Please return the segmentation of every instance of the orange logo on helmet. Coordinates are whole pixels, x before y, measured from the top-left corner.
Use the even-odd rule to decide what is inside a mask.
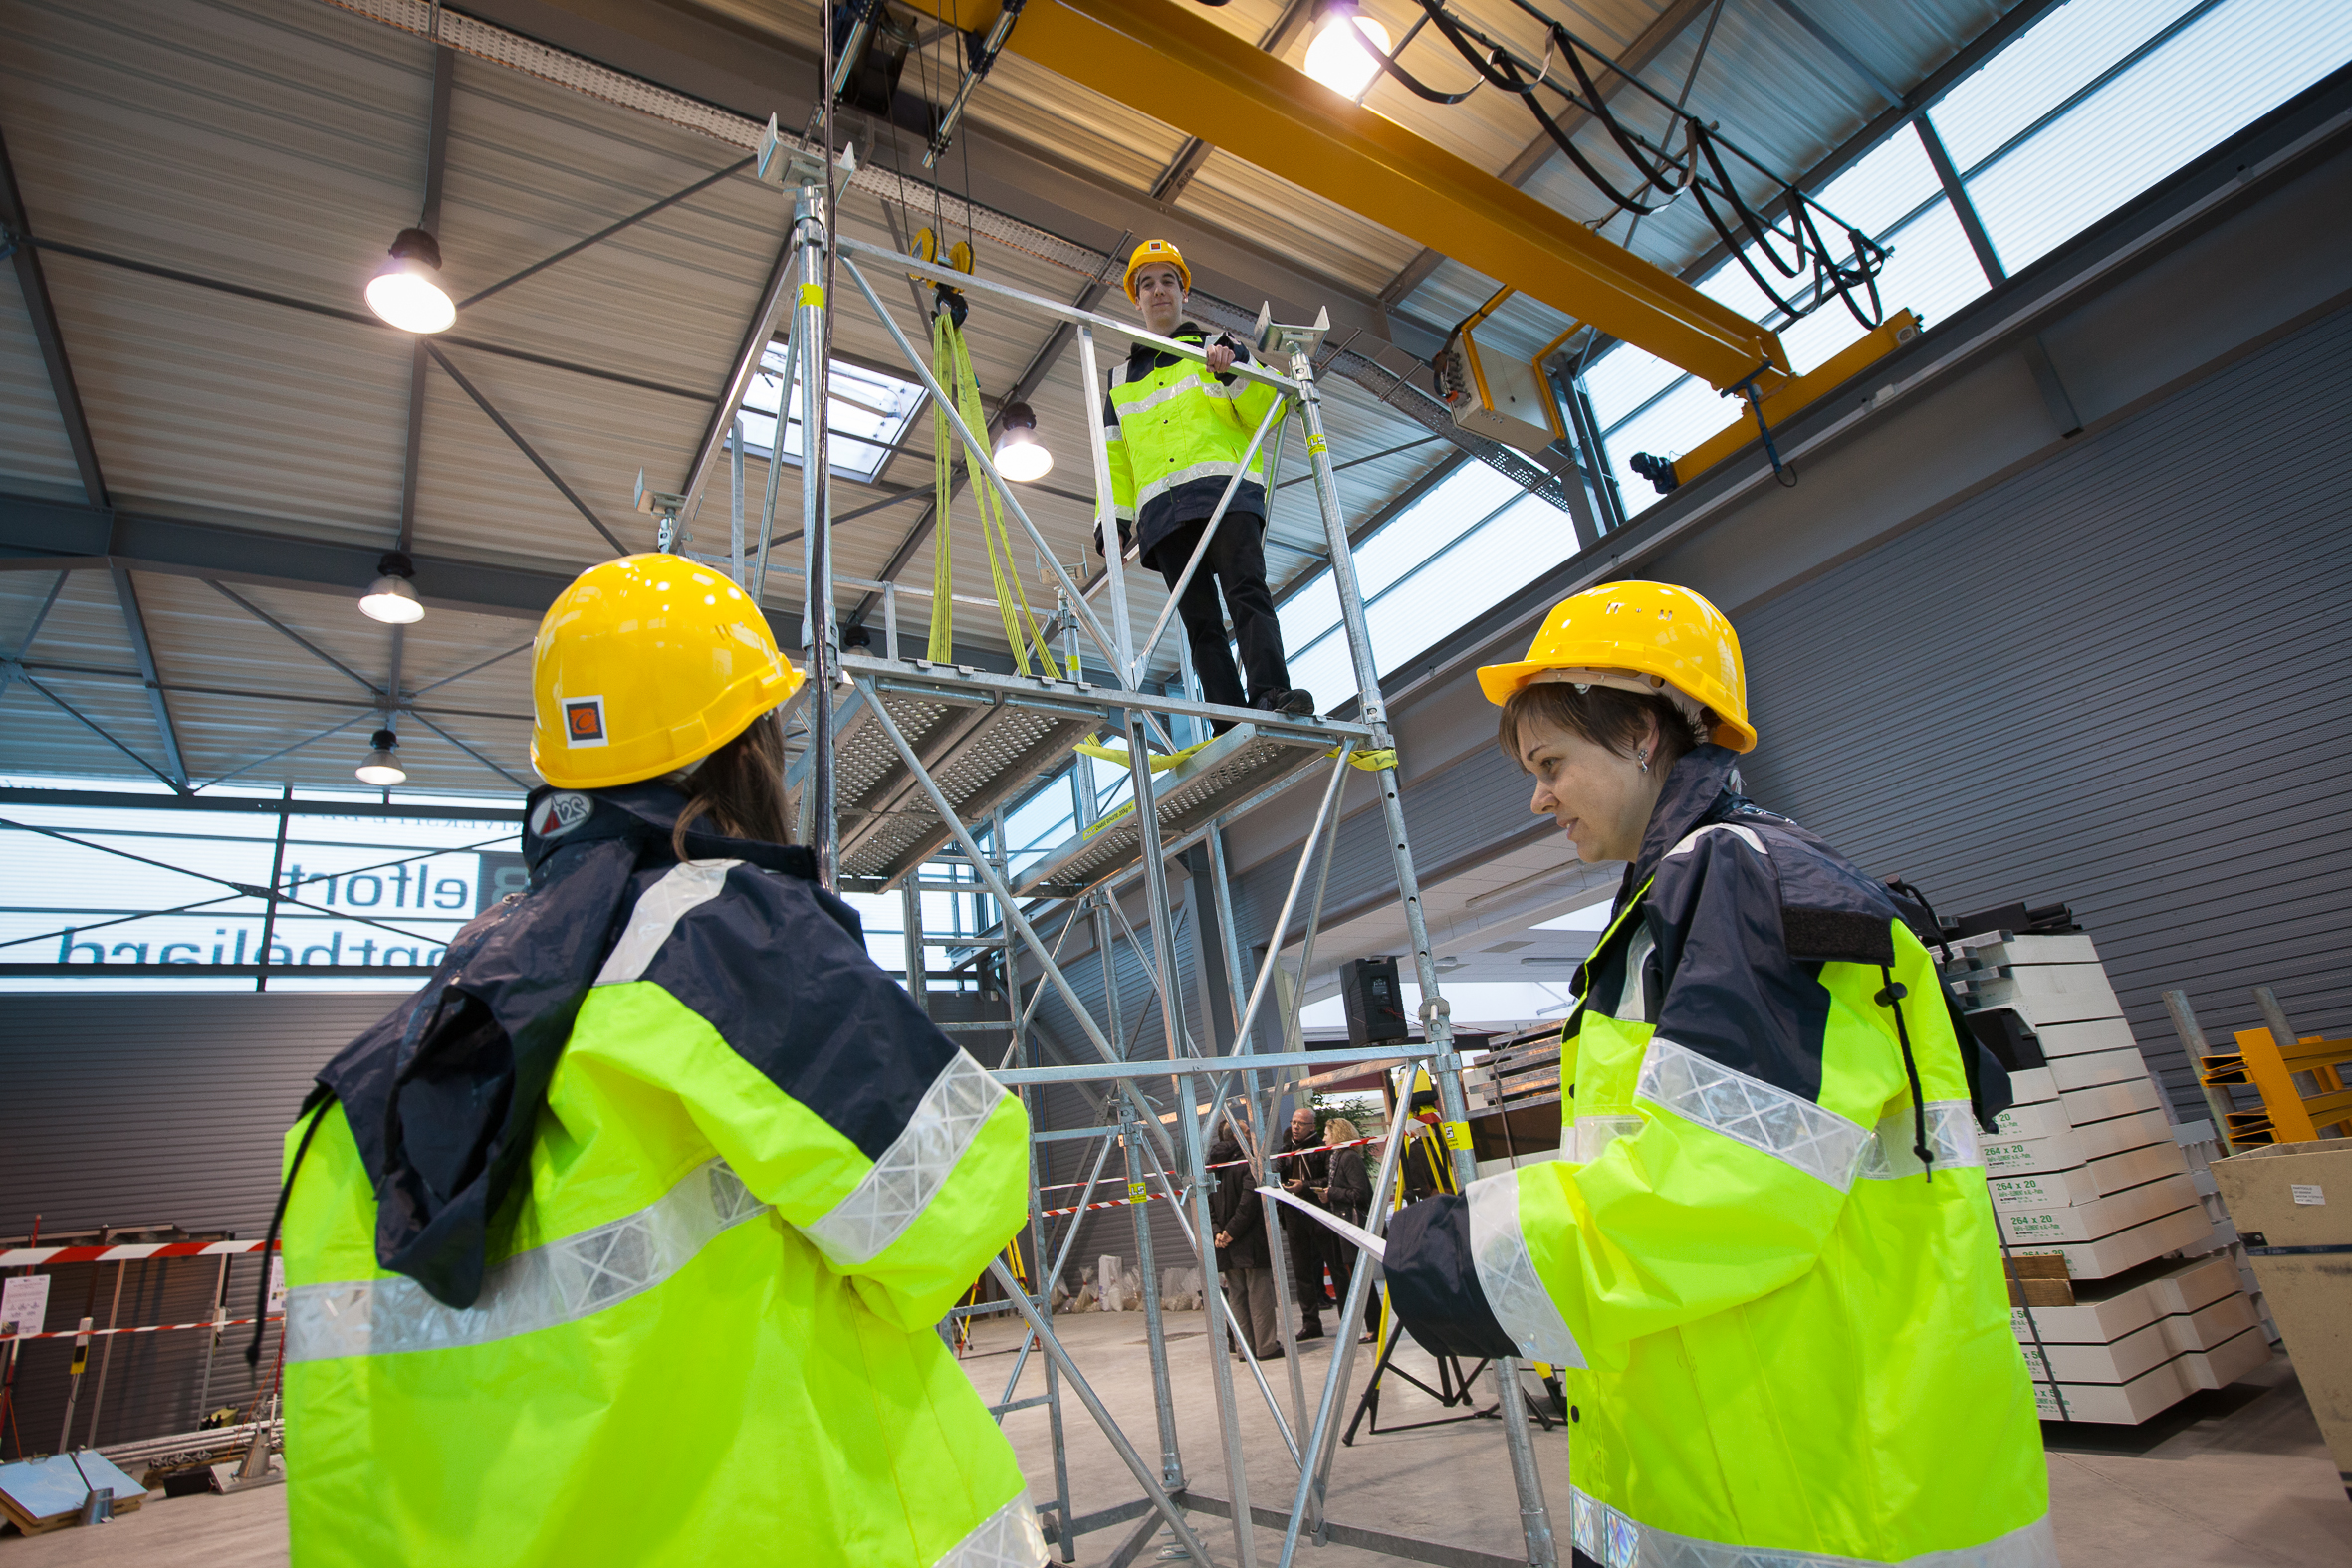
[[[605,745],[606,739],[602,698],[598,696],[567,700],[563,703],[568,744],[573,747]]]

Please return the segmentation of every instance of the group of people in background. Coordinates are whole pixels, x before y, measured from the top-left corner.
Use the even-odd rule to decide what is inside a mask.
[[[1265,1225],[1267,1202],[1257,1192],[1258,1179],[1227,1118],[1209,1157],[1219,1168],[1211,1206],[1218,1264],[1235,1323],[1258,1359],[1282,1358],[1277,1284]],[[1275,1177],[1289,1191],[1355,1224],[1363,1224],[1372,1199],[1372,1184],[1357,1125],[1345,1116],[1320,1117],[1311,1107],[1300,1106],[1293,1115],[1274,1163]],[[1296,1338],[1304,1342],[1323,1338],[1322,1312],[1340,1305],[1353,1261],[1348,1249],[1310,1217],[1286,1207],[1282,1211],[1284,1252],[1301,1315]],[[1376,1333],[1379,1305],[1376,1292],[1366,1298],[1364,1333],[1367,1340]]]

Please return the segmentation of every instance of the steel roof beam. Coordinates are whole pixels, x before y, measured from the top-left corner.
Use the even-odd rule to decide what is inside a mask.
[[[252,690],[166,681],[165,691],[193,695],[227,697],[244,700],[356,709],[363,713],[380,713],[385,709],[384,697],[344,697],[265,690]],[[18,663],[16,667],[28,675],[63,675],[130,683],[142,680],[137,671],[42,660]],[[395,706],[399,712],[523,724],[535,722],[530,714],[433,706],[427,709],[414,704],[413,695]],[[6,668],[10,661],[0,660],[0,668]]]
[[[389,333],[398,331],[369,313],[323,304],[70,243],[32,237],[19,232],[20,247],[27,246],[107,266]],[[441,334],[440,342],[702,404],[712,401],[708,393],[474,338]]]
[[[37,250],[30,244],[31,228],[4,139],[0,135],[0,224],[12,241],[9,252],[37,343],[87,499],[93,506],[108,507],[110,499],[78,388],[66,350]]]
[[[138,570],[332,594],[351,602],[374,574],[380,547],[321,539],[324,526],[297,522],[311,537],[287,532],[290,520],[257,518],[241,526],[0,494],[0,571],[109,569],[117,563]],[[465,612],[536,621],[572,579],[572,573],[423,554],[415,558],[417,589],[429,604]]]
[[[1840,61],[1849,71],[1890,105],[1901,105],[1906,96],[1885,81],[1839,36],[1816,20],[1793,0],[1773,0],[1778,8]]]
[[[176,780],[175,787],[186,788],[190,777],[169,708],[149,636],[128,569],[118,562],[110,565],[110,574],[162,745],[170,777]]]
[[[253,617],[280,633],[317,659],[353,681],[374,697],[380,699],[386,695],[387,688],[380,687],[331,655],[278,619],[235,592],[217,579],[206,578],[206,584]]]
[[[611,546],[615,555],[625,556],[632,553],[526,439],[450,360],[437,346],[427,343],[425,351],[561,494]]]
[[[70,571],[60,570],[49,591],[14,653],[5,660],[0,660],[0,696],[4,696],[22,666],[23,661],[71,575]]]
[[[111,500],[37,251],[29,242],[10,245],[11,259],[86,497],[92,508],[110,509]],[[137,759],[179,793],[188,789],[188,770],[161,683],[150,640],[128,570],[116,563],[110,573],[165,757],[164,770]],[[12,237],[29,240],[30,225],[4,141],[0,136],[0,222]],[[136,757],[128,748],[29,677],[27,683],[121,750]],[[42,612],[44,619],[56,596],[54,589]]]
[[[50,689],[19,666],[19,680],[109,744],[128,757],[171,788],[175,793],[184,794],[188,792],[185,783],[173,778]]]

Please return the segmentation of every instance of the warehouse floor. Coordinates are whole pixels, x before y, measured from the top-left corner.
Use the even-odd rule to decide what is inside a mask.
[[[2142,1428],[2046,1428],[2059,1552],[2066,1568],[2338,1568],[2352,1557],[2352,1510],[2284,1357],[2229,1391],[2202,1394]],[[1514,1498],[1499,1424],[1480,1422],[1360,1438],[1334,1464],[1330,1511],[1333,1521],[1505,1555],[1519,1551]],[[284,1488],[266,1487],[233,1495],[154,1501],[103,1528],[71,1528],[31,1539],[0,1537],[0,1562],[11,1568],[201,1563],[207,1568],[277,1568],[286,1562]],[[1075,1359],[1152,1463],[1157,1452],[1140,1316],[1100,1314],[1058,1320]],[[1225,1485],[1209,1382],[1203,1374],[1205,1320],[1197,1314],[1170,1314],[1178,1428],[1187,1469],[1198,1493],[1223,1498]],[[1074,1503],[1081,1514],[1136,1498],[1138,1490],[1074,1398],[1064,1403]],[[1255,1506],[1286,1511],[1294,1474],[1264,1406],[1243,1375],[1236,1392],[1247,1401],[1248,1459]],[[1044,1409],[1012,1413],[1006,1424],[1024,1459],[1033,1498],[1050,1497],[1055,1483]],[[1019,1333],[999,1321],[978,1329],[967,1370],[990,1399],[1001,1394]],[[1568,1442],[1558,1430],[1535,1435],[1539,1462],[1555,1511],[1567,1492]],[[1138,1524],[1125,1522],[1079,1539],[1078,1563],[1104,1564]],[[1337,1544],[1300,1555],[1318,1568],[1356,1568],[1395,1560]],[[1234,1534],[1223,1518],[1194,1514],[1197,1528],[1221,1564],[1234,1561]],[[1439,1413],[1422,1396],[1397,1393],[1384,1405],[1384,1420],[1404,1422]],[[1277,1560],[1280,1531],[1255,1532],[1261,1563]],[[1302,1356],[1301,1371],[1320,1374],[1330,1341]],[[1020,1394],[1043,1392],[1043,1371],[1034,1355]],[[1400,1354],[1399,1362],[1434,1380],[1425,1358]],[[1165,1534],[1139,1558],[1153,1563]],[[1277,1377],[1277,1393],[1288,1403],[1288,1377]]]

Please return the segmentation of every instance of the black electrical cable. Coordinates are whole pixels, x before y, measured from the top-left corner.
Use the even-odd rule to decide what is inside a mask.
[[[1525,101],[1548,137],[1616,209],[1646,216],[1695,191],[1706,220],[1766,299],[1791,320],[1806,315],[1834,293],[1866,330],[1880,325],[1885,311],[1875,282],[1888,253],[1853,227],[1842,223],[1851,249],[1846,261],[1832,255],[1813,216],[1819,204],[1732,143],[1724,142],[1709,125],[1628,73],[1627,82],[1665,108],[1684,132],[1685,148],[1680,159],[1665,145],[1648,145],[1608,106],[1582,56],[1589,53],[1616,70],[1616,66],[1565,28],[1521,0],[1519,8],[1544,23],[1547,65],[1532,72],[1499,43],[1447,12],[1445,0],[1418,0],[1431,23],[1485,83]],[[1563,56],[1581,94],[1553,88],[1602,126],[1639,179],[1631,195],[1602,171],[1541,104],[1535,90],[1548,85],[1548,59],[1555,52]],[[1774,182],[1789,211],[1785,231],[1744,198],[1723,160],[1725,149]],[[1784,280],[1809,276],[1814,299],[1801,307],[1768,280],[1750,254],[1753,245]],[[1387,60],[1376,57],[1382,70],[1430,102],[1456,103],[1470,94],[1438,95]],[[1794,253],[1784,260],[1781,245]]]

